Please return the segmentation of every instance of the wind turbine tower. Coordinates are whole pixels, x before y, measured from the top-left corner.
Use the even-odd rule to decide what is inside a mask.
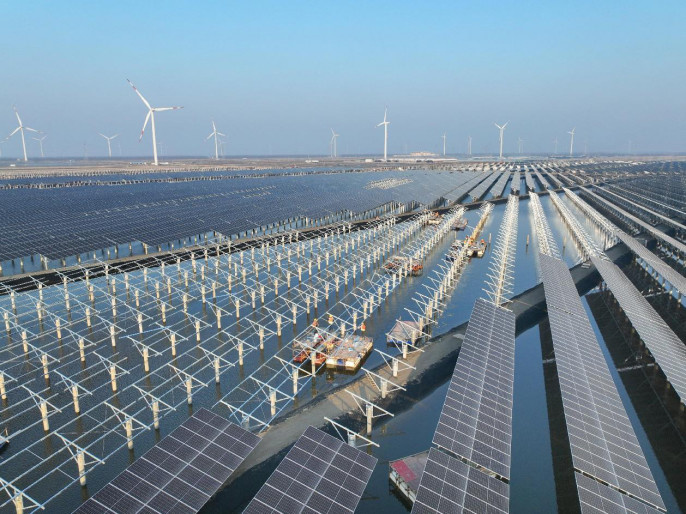
[[[40,146],[41,158],[44,158],[43,146],[43,142],[47,137],[48,136],[44,136],[41,138],[32,138],[37,141],[38,141]]]
[[[386,107],[384,114],[384,118],[383,122],[379,123],[377,127],[384,125],[384,161],[387,161],[387,152],[388,130],[388,126],[390,123],[387,119],[387,109]]]
[[[215,160],[218,160],[219,156],[219,145],[218,136],[222,136],[225,137],[225,134],[218,132],[214,121],[212,121],[212,124],[213,130],[211,134],[207,136],[206,140],[208,140],[212,137],[214,136],[215,150]]]
[[[507,122],[501,126],[496,123],[495,122],[495,126],[499,129],[499,159],[502,160],[503,156],[503,149],[504,131],[509,121]]]
[[[114,136],[108,137],[101,133],[98,133],[99,135],[107,140],[108,150],[108,157],[110,158],[112,157],[111,146],[111,140],[112,140],[119,136],[116,133]]]
[[[130,80],[126,79],[129,83],[148,109],[148,113],[146,116],[144,124],[139,138],[139,142],[141,141],[146,127],[149,120],[151,120],[153,149],[154,165],[158,165],[157,143],[156,138],[155,116],[155,112],[160,112],[165,111],[182,109],[183,107],[176,106],[172,107],[152,107]]]
[[[445,158],[446,154],[446,133],[445,133],[440,137],[442,137],[443,143],[443,155]]]
[[[574,142],[575,128],[572,129],[572,130],[567,133],[570,134],[571,138],[570,139],[570,152],[569,156],[572,157],[573,155],[573,146]]]
[[[518,153],[521,155],[523,151],[523,142],[525,141],[523,138],[519,137],[518,140]]]
[[[40,133],[40,131],[34,129],[23,125],[17,110],[16,107],[13,107],[18,123],[18,127],[14,131],[8,135],[6,139],[8,139],[18,132],[22,133],[21,134],[22,144],[23,150],[24,162],[27,162],[27,154],[25,141],[25,137],[24,130],[37,133]]]
[[[330,142],[331,150],[331,156],[333,157],[337,157],[337,139],[339,136],[339,134],[335,133],[334,129],[332,127],[331,131],[332,133],[332,137]]]
[[[468,136],[468,155],[471,156],[472,154],[472,136]]]
[[[558,139],[559,138],[555,137],[554,142],[554,155],[557,155],[558,151]]]

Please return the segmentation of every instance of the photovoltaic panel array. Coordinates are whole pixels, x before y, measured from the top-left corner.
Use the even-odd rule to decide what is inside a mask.
[[[222,485],[259,443],[259,437],[216,415],[205,409],[201,409],[164,438],[106,486],[79,507],[75,512],[79,514],[126,513],[196,513]]]
[[[303,513],[309,514],[322,513],[351,513],[355,510],[375,466],[377,459],[310,425],[305,431],[278,466],[250,503],[244,512],[245,514],[280,513],[288,514]]]
[[[511,173],[507,171],[501,173],[497,181],[493,187],[491,191],[493,197],[496,198],[503,196],[504,191],[506,185],[510,178]]]
[[[584,473],[616,490],[622,491],[654,507],[664,509],[664,504],[625,410],[568,268],[564,262],[539,253],[540,263],[558,374],[573,463],[575,471]]]
[[[662,512],[623,494],[616,490],[606,486],[593,479],[579,473],[575,473],[577,488],[582,512],[592,514],[602,514],[618,512],[622,513],[651,514],[657,514]]]
[[[434,444],[483,467],[505,478],[509,478],[510,471],[514,361],[515,317],[513,312],[499,307],[482,299],[478,299],[474,306],[433,440]]]
[[[616,212],[620,215],[655,237],[663,241],[682,253],[686,253],[686,245],[680,241],[670,236],[662,231],[630,213],[605,198],[582,186],[581,190],[602,205]],[[597,189],[601,192],[605,193],[604,189]]]
[[[519,170],[516,170],[513,175],[512,181],[511,184],[511,190],[513,194],[519,194],[521,187],[521,175]]]
[[[53,260],[138,241],[154,246],[215,231],[227,236],[292,217],[316,218],[340,211],[362,212],[392,201],[418,202],[429,206],[468,179],[485,177],[484,173],[435,171],[371,172],[347,173],[322,170],[311,174],[295,175],[283,170],[278,172],[245,176],[231,172],[211,174],[218,180],[206,180],[203,174],[193,173],[187,181],[159,181],[134,183],[135,176],[121,175],[110,185],[86,180],[82,186],[51,189],[5,189],[0,182],[0,229],[3,239],[0,249],[0,261],[40,254]],[[399,176],[407,181],[393,183]]]
[[[683,343],[633,284],[614,263],[593,256],[592,261],[602,278],[610,289],[637,332],[672,386],[681,399],[682,403],[686,402],[686,347]]]
[[[651,251],[630,235],[618,229],[614,234],[623,242],[637,255],[656,271],[679,291],[686,294],[686,278]]]
[[[413,514],[448,513],[469,512],[483,514],[508,513],[509,497],[509,486],[504,482],[436,449],[431,448],[429,455],[421,480],[412,512]]]

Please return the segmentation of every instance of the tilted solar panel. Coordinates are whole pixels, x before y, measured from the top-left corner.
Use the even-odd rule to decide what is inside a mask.
[[[509,485],[471,466],[436,449],[431,448],[429,455],[418,489],[412,512],[414,514],[439,514],[465,512],[484,514],[498,514],[507,513],[509,508]]]
[[[205,409],[200,409],[108,484],[80,506],[75,512],[79,514],[158,512],[196,513],[222,485],[257,445],[261,438]]]
[[[478,299],[473,310],[433,440],[434,444],[486,468],[508,479],[510,468],[511,424],[513,394],[515,317],[511,311],[496,306],[482,299]]]
[[[682,403],[686,402],[686,347],[683,343],[619,268],[614,263],[598,258],[591,258],[594,264],[631,322],[633,326],[681,399]]]
[[[335,512],[339,513],[354,512],[375,466],[377,459],[315,428],[309,426],[281,462],[247,507],[244,513],[248,514],[263,513],[282,513],[286,514]]]
[[[663,510],[664,504],[611,376],[606,362],[582,304],[570,273],[563,261],[539,253],[541,269],[558,374],[574,469],[586,473]]]

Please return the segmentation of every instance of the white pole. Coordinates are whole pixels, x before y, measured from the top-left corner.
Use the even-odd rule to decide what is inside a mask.
[[[23,148],[24,162],[27,162],[27,155],[25,141],[24,129],[23,126],[20,126],[20,128],[22,143]]]
[[[77,465],[80,478],[80,485],[85,487],[86,483],[85,462],[85,457],[83,451],[78,451],[77,456]]]
[[[386,122],[384,125],[384,135],[385,133],[384,142],[384,161],[387,161],[387,139],[388,133],[387,129],[388,125]]]
[[[151,109],[150,113],[151,115],[152,131],[153,149],[154,161],[154,165],[157,166],[158,164],[157,146],[156,139],[155,121],[154,114],[154,110]]]
[[[72,392],[74,408],[76,414],[80,414],[80,408],[78,396],[78,388],[75,384],[72,387]]]

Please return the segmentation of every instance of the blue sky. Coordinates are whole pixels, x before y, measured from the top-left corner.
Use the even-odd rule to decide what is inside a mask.
[[[636,152],[686,152],[686,31],[686,1],[594,2],[390,2],[63,2],[7,1],[0,7],[3,79],[0,83],[0,134],[8,134],[15,126],[11,105],[16,105],[26,125],[45,131],[47,156],[83,155],[85,145],[90,156],[104,155],[107,144],[96,133],[121,133],[114,153],[147,156],[151,153],[150,133],[137,143],[146,109],[124,80],[130,78],[154,106],[183,105],[183,111],[160,113],[156,119],[162,155],[209,155],[214,147],[203,139],[211,132],[211,119],[228,137],[226,154],[326,154],[332,126],[339,134],[340,153],[378,153],[383,151],[382,117],[385,104],[389,110],[389,153],[440,149],[442,132],[447,132],[448,152],[465,152],[467,136],[472,135],[474,152],[496,152],[498,135],[493,123],[509,121],[505,139],[505,152],[516,153],[518,136],[524,138],[524,151],[549,152],[558,136],[561,149],[569,144],[566,132],[575,126],[577,150],[624,152],[630,139]],[[2,145],[3,156],[19,156],[21,143],[15,138]],[[37,144],[32,140],[28,152],[36,156]]]

